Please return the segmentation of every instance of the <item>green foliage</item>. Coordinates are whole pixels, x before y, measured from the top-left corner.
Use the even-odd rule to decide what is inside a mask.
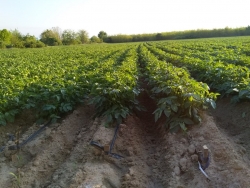
[[[23,43],[26,48],[38,48],[46,46],[43,44],[45,43],[43,43],[35,38],[35,36],[32,36],[28,34],[27,35],[23,37]]]
[[[5,48],[10,44],[11,34],[8,30],[4,29],[2,30],[0,30],[0,49],[3,48]]]
[[[92,36],[90,39],[91,42],[94,43],[101,43],[103,41],[99,40],[101,39],[95,36]]]
[[[210,92],[209,87],[225,95],[230,95],[234,101],[250,99],[249,68],[250,59],[248,55],[250,39],[246,38],[225,39],[176,41],[150,42],[141,44],[135,43],[131,44],[100,44],[69,46],[62,46],[50,48],[20,50],[20,49],[0,50],[0,125],[5,125],[9,122],[14,121],[15,116],[23,110],[32,109],[41,122],[49,118],[55,121],[59,118],[61,114],[71,112],[77,104],[84,103],[86,99],[96,107],[96,116],[105,116],[108,125],[115,121],[120,122],[136,109],[141,109],[137,97],[142,89],[138,84],[139,77],[144,78],[149,87],[148,93],[154,100],[157,107],[154,112],[155,121],[165,121],[166,126],[172,131],[186,130],[188,125],[201,122],[200,110],[205,109],[209,106],[216,108],[215,100],[218,94]],[[38,47],[39,43],[35,37],[30,35],[22,36],[16,31],[11,34],[21,42],[28,47]]]
[[[0,42],[4,42],[6,44],[10,44],[11,34],[12,33],[5,29],[2,30],[0,30]]]
[[[157,108],[154,112],[155,116],[155,121],[157,121],[162,115],[166,117],[166,126],[172,131],[176,131],[180,128],[185,131],[186,129],[186,125],[190,124],[199,123],[201,119],[198,112],[198,109],[206,109],[208,105],[215,107],[215,101],[217,94],[209,92],[209,87],[204,83],[198,82],[190,77],[189,73],[184,69],[175,67],[171,64],[158,60],[154,55],[149,52],[145,46],[141,45],[139,51],[141,65],[145,72],[146,80],[151,88],[150,92],[152,97],[157,103]]]
[[[36,39],[35,36],[32,36],[28,34],[25,36],[24,36],[16,29],[12,31],[8,31],[5,29],[1,30],[0,31],[0,48],[13,48],[11,47],[18,48],[40,48],[45,46],[46,45],[42,42]]]
[[[98,36],[102,41],[107,42],[107,40],[106,40],[108,36],[106,32],[102,31],[101,30],[98,34]]]
[[[75,31],[69,30],[64,30],[62,34],[62,43],[65,45],[71,45],[80,44],[81,42],[78,38],[77,33],[73,32]]]
[[[250,34],[250,26],[246,27],[234,28],[228,28],[228,27],[221,29],[215,29],[211,30],[205,29],[192,30],[180,31],[165,32],[159,33],[144,34],[124,35],[114,35],[107,37],[106,42],[114,43],[131,42],[149,41],[166,40],[187,39],[204,38],[219,37],[240,36],[249,36]]]
[[[21,188],[23,184],[21,176],[21,175],[18,171],[18,174],[15,174],[11,172],[9,173],[12,177],[13,175],[15,182],[14,180],[15,183],[14,184],[19,188]]]
[[[2,41],[0,41],[0,49],[2,49],[6,48],[6,44]]]
[[[89,41],[89,37],[87,31],[83,30],[79,30],[77,33],[77,39],[83,44],[90,42]]]
[[[135,49],[129,50],[129,46],[116,45],[111,48],[105,45],[85,45],[83,46],[72,46],[55,48],[29,49],[24,50],[14,49],[10,51],[1,51],[0,60],[1,67],[0,86],[0,124],[5,126],[8,121],[13,121],[14,117],[22,110],[29,109],[33,109],[41,121],[50,118],[55,120],[59,118],[60,114],[66,113],[73,110],[78,103],[83,103],[87,97],[98,97],[98,95],[109,98],[111,101],[108,106],[106,114],[120,120],[123,116],[125,117],[132,107],[130,99],[134,96],[133,88],[128,88],[137,85],[134,81],[136,73],[136,60],[132,58],[136,55]],[[95,87],[95,83],[103,86],[103,94]],[[124,102],[114,101],[112,97],[122,98]],[[112,105],[119,103],[120,107],[114,108]],[[113,78],[112,73],[115,69],[117,72]],[[117,91],[113,89],[119,89],[118,95],[116,92]],[[114,83],[117,88],[112,88]],[[125,96],[118,96],[119,93]],[[110,68],[110,63],[114,64]],[[127,67],[130,63],[132,67]],[[104,87],[109,87],[106,91]],[[133,57],[130,53],[134,53]],[[118,82],[115,80],[121,80]],[[100,115],[106,115],[101,113]]]
[[[156,46],[152,44],[147,45],[148,49],[156,55],[159,59],[164,60],[173,64],[180,67],[186,67],[190,72],[193,77],[200,81],[205,82],[214,90],[218,91],[223,96],[235,96],[231,99],[235,102],[242,100],[249,99],[250,77],[250,72],[248,66],[249,66],[250,58],[245,56],[245,51],[241,52],[241,48],[245,48],[239,44],[240,39],[237,39],[234,49],[234,54],[231,46],[225,46],[225,42],[221,39],[221,45],[218,41],[208,40],[207,39],[207,43],[211,43],[212,51],[205,43],[200,45],[198,50],[194,49],[193,46],[194,46],[193,41],[183,43],[179,42],[164,43],[160,43]],[[223,55],[218,56],[215,49],[220,51],[220,54],[225,54]],[[237,61],[231,61],[235,56],[239,57]],[[234,44],[234,39],[231,39],[231,44]],[[243,57],[244,61],[241,61],[241,57]],[[246,38],[241,39],[245,42]],[[202,52],[203,55],[199,54]]]
[[[95,82],[91,90],[91,94],[92,98],[91,103],[95,105],[96,109],[96,116],[107,116],[107,125],[115,121],[120,123],[127,115],[131,113],[133,109],[138,103],[135,97],[139,95],[139,91],[137,87],[137,78],[138,80],[137,71],[137,56],[135,48],[136,46],[132,47],[134,48],[128,50],[124,49],[126,51],[120,51],[124,54],[117,53],[111,58],[106,61],[103,61],[101,67],[96,69],[93,73],[96,78],[94,81]],[[100,74],[103,72],[105,74]]]
[[[24,48],[23,36],[22,35],[16,28],[15,30],[11,31],[11,43],[12,47],[19,48]]]
[[[61,38],[58,38],[57,33],[56,33],[52,30],[47,30],[43,32],[42,32],[40,37],[40,41],[49,46],[55,46],[63,44],[61,43],[63,42],[59,39]]]
[[[133,36],[129,35],[128,35],[118,34],[120,35],[109,36],[107,40],[108,41],[112,43],[119,43],[128,42],[132,42],[133,40]]]

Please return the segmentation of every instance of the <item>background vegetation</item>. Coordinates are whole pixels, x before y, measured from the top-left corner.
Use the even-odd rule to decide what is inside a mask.
[[[0,48],[36,48],[48,46],[69,45],[83,44],[92,43],[100,43],[104,42],[109,43],[139,42],[144,41],[153,41],[168,40],[187,39],[204,38],[221,37],[242,36],[246,36],[250,35],[250,26],[245,27],[237,28],[231,28],[227,27],[222,29],[215,29],[211,30],[205,29],[192,30],[167,32],[146,34],[140,34],[124,35],[126,34],[110,35],[110,36],[104,31],[100,31],[97,36],[90,37],[87,31],[82,29],[76,32],[72,30],[68,29],[63,31],[58,27],[54,27],[46,30],[42,32],[39,39],[32,35],[27,34],[25,35],[22,34],[16,29],[12,31],[8,31],[7,29],[0,30]]]
[[[205,29],[192,30],[180,31],[166,32],[160,33],[144,34],[128,35],[124,35],[122,34],[110,36],[106,38],[105,42],[115,43],[128,42],[152,41],[167,40],[187,39],[204,38],[221,37],[242,36],[246,36],[250,35],[250,26],[246,27],[236,28],[229,28],[227,27],[223,29],[215,29],[211,30]]]

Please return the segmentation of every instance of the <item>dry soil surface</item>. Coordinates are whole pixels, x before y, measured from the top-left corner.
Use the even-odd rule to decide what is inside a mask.
[[[165,132],[161,126],[156,126],[152,120],[151,113],[131,115],[120,125],[112,152],[120,155],[125,158],[117,159],[90,145],[90,141],[95,141],[103,145],[110,145],[114,135],[115,127],[105,128],[103,119],[90,119],[95,110],[91,106],[79,107],[71,114],[67,116],[59,123],[50,124],[44,131],[18,151],[5,149],[0,154],[0,188],[7,188],[17,187],[26,188],[125,188],[190,188],[247,188],[250,184],[250,105],[246,102],[235,105],[230,104],[227,98],[218,102],[218,109],[204,112],[202,125],[193,125],[186,133],[171,134]],[[20,137],[20,141],[24,140],[30,135],[41,127],[33,123],[34,119],[25,117],[18,120],[14,123],[5,127],[0,127],[0,145],[12,145],[13,141],[8,141],[7,133],[13,133],[17,124],[22,124],[22,129]],[[197,151],[201,151],[204,144],[209,148],[211,159],[209,167],[205,170],[210,180],[205,177],[198,168],[198,158]]]

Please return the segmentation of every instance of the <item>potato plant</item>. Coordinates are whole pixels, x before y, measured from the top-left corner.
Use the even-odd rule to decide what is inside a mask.
[[[141,45],[139,50],[140,60],[141,65],[145,71],[144,75],[150,87],[150,94],[155,100],[157,104],[157,108],[154,112],[155,116],[155,121],[157,121],[162,115],[166,116],[166,126],[173,131],[177,131],[180,127],[182,130],[186,130],[186,125],[189,124],[199,123],[201,119],[198,112],[199,109],[205,108],[209,105],[215,108],[215,101],[217,94],[215,93],[209,92],[209,88],[207,84],[200,82],[198,82],[190,77],[189,72],[184,69],[176,67],[169,63],[164,62],[159,60],[143,45]]]
[[[89,102],[96,107],[96,116],[105,116],[108,124],[115,122],[120,122],[135,110],[141,108],[137,98],[141,90],[147,90],[148,88],[141,88],[137,81],[146,77],[145,81],[149,86],[148,92],[155,101],[157,108],[154,113],[156,122],[160,118],[165,117],[167,127],[173,130],[181,129],[186,130],[186,125],[200,122],[199,110],[210,106],[215,107],[215,100],[218,94],[210,92],[210,88],[224,96],[225,95],[232,96],[233,101],[250,100],[250,74],[249,70],[250,54],[250,37],[235,38],[167,41],[142,43],[112,44],[101,44],[70,46],[51,47],[36,49],[22,49],[0,50],[0,125],[6,125],[7,122],[14,121],[16,115],[27,109],[31,109],[37,115],[37,119],[42,122],[49,118],[55,120],[62,114],[72,111],[77,104]]]
[[[236,102],[241,100],[250,99],[250,71],[248,67],[244,66],[237,65],[230,63],[224,63],[220,61],[213,61],[211,60],[205,61],[201,59],[190,56],[184,55],[179,55],[168,53],[166,49],[170,48],[163,45],[156,46],[152,45],[147,45],[148,49],[153,53],[160,59],[173,64],[179,67],[184,67],[189,70],[192,76],[199,81],[205,82],[214,90],[220,93],[222,96],[227,95],[232,95],[232,101]]]

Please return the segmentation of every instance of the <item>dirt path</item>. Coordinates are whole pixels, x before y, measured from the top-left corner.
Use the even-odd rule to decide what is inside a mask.
[[[218,106],[216,110],[211,111],[211,114],[214,118],[217,124],[221,131],[225,133],[235,146],[237,152],[243,157],[244,161],[250,164],[250,137],[249,139],[250,131],[250,103],[248,102],[243,102],[236,104],[234,104],[230,103],[230,99],[222,99],[218,102],[217,106]]]
[[[156,129],[156,126],[152,119],[152,113],[149,107],[149,111],[128,117],[120,127],[113,150],[114,153],[124,156],[124,159],[116,159],[106,155],[99,150],[89,145],[90,141],[94,140],[103,145],[110,144],[114,134],[115,128],[104,128],[102,119],[97,119],[93,120],[90,118],[95,110],[91,107],[80,107],[67,117],[60,123],[50,125],[46,130],[35,139],[22,148],[20,152],[6,151],[0,154],[0,188],[7,188],[15,187],[30,188],[115,188],[120,187],[124,188],[133,187],[137,188],[194,187],[203,188],[226,187],[230,188],[247,187],[250,183],[249,156],[248,149],[250,142],[247,138],[246,133],[241,131],[248,130],[249,115],[242,119],[236,115],[230,120],[221,118],[222,111],[227,103],[223,102],[218,104],[218,109],[212,113],[215,118],[205,113],[203,123],[199,126],[193,126],[187,133],[171,134],[169,133],[165,134],[160,128]],[[211,162],[206,172],[212,181],[207,181],[205,177],[198,169],[197,156],[195,149],[200,150],[203,145],[207,145],[211,154]],[[239,108],[248,115],[249,111],[247,111],[249,104],[245,104],[238,107],[226,106],[228,111],[223,111],[228,114],[238,114],[232,109]],[[226,123],[234,123],[245,120],[244,129],[240,126],[238,129],[233,126],[229,129],[225,129]],[[34,124],[30,129],[23,133],[21,137],[25,137],[40,128]],[[17,178],[9,174],[11,172],[16,174]],[[0,139],[7,141],[6,135]],[[230,136],[237,131],[235,136]],[[7,134],[2,131],[2,135]]]

